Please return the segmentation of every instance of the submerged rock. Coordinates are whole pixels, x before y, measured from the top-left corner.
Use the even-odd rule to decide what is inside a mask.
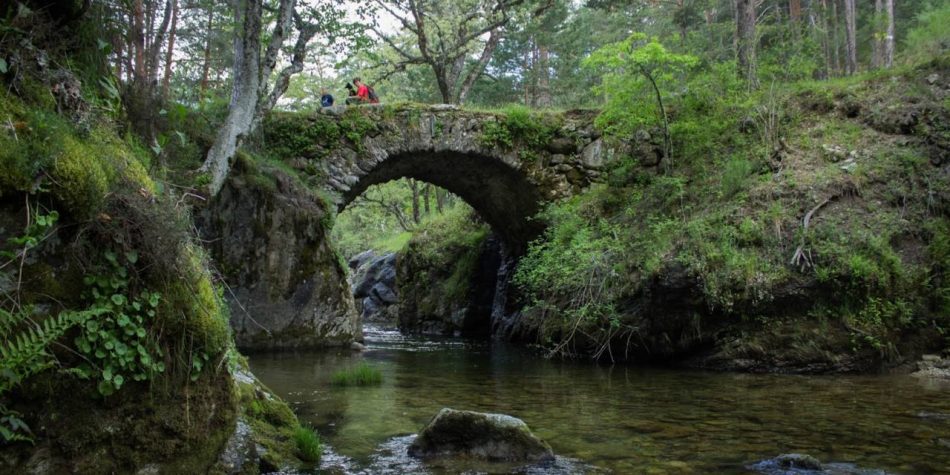
[[[443,408],[419,434],[410,446],[408,452],[410,456],[424,458],[451,456],[467,457],[493,461],[522,462],[535,462],[553,460],[554,455],[550,446],[534,435],[522,420],[508,415],[483,413]]]
[[[747,467],[758,473],[770,475],[888,475],[884,470],[865,469],[849,463],[822,463],[814,457],[806,454],[789,453],[780,455],[774,458],[762,461]]]

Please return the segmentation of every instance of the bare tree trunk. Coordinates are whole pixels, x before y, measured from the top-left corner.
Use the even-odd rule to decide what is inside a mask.
[[[308,44],[317,32],[317,27],[306,24],[298,17],[298,36],[294,47],[290,64],[281,70],[269,92],[266,87],[270,73],[266,68],[261,81],[261,93],[250,132],[256,130],[265,115],[275,107],[280,98],[286,91],[289,86],[291,77],[303,70],[306,57]],[[267,47],[269,52],[273,43]],[[278,39],[272,36],[272,42]],[[293,4],[292,0],[287,3]],[[279,53],[279,48],[275,49]]]
[[[167,99],[169,95],[170,83],[172,72],[172,68],[177,30],[178,10],[179,12],[178,0],[173,0],[171,25],[169,33],[168,47],[166,52],[164,73],[162,81],[162,96]],[[211,35],[210,31],[205,34]]]
[[[796,24],[800,20],[802,11],[801,4],[801,0],[789,0],[789,18],[791,23]]]
[[[833,53],[834,69],[835,75],[839,75],[843,69],[842,67],[840,49],[841,42],[840,37],[840,30],[839,26],[840,22],[838,12],[838,4],[839,0],[831,0],[832,8],[831,20]]]
[[[413,179],[409,179],[408,183],[412,193],[412,212],[413,222],[417,225],[421,222],[420,212],[420,195],[418,183]]]
[[[203,62],[201,79],[199,85],[199,101],[204,99],[208,87],[210,68],[211,44],[213,20],[213,15],[214,9],[213,4],[209,3],[207,13],[206,34],[203,58]]]
[[[858,69],[857,62],[856,35],[856,19],[855,4],[854,0],[844,0],[846,31],[846,74],[851,75],[856,74]]]
[[[884,45],[884,67],[889,68],[893,66],[895,50],[895,27],[894,4],[894,0],[886,0],[887,30]]]
[[[538,73],[538,85],[536,97],[536,106],[541,107],[551,107],[553,104],[553,99],[551,94],[550,85],[549,58],[549,51],[546,45],[539,45],[538,52],[538,62],[536,66]]]
[[[446,192],[438,187],[435,193],[436,205],[436,209],[437,213],[442,214],[444,209],[445,203],[445,196]]]
[[[736,45],[738,68],[740,77],[745,80],[750,88],[758,88],[759,84],[757,75],[756,52],[756,17],[755,0],[736,0]]]
[[[468,73],[459,90],[458,103],[463,103],[474,84],[484,71],[494,52],[500,42],[501,36],[495,29],[489,33],[489,37],[478,60]]]
[[[148,48],[147,64],[148,88],[151,94],[157,84],[157,80],[162,47],[165,41],[165,36],[168,32],[173,6],[176,0],[166,0],[162,21],[158,29],[153,36],[149,35],[150,41]],[[153,16],[152,22],[155,21]],[[150,31],[153,31],[150,27]]]
[[[133,82],[142,82],[146,78],[145,65],[144,23],[144,9],[143,0],[133,0],[132,8],[133,24],[131,38],[134,51],[133,55],[134,59],[133,66]]]
[[[872,23],[872,39],[871,43],[872,47],[872,53],[871,64],[872,68],[880,68],[883,63],[883,54],[884,32],[881,31],[881,24],[880,22],[883,16],[883,0],[875,0],[875,12]]]
[[[427,217],[430,213],[430,203],[431,185],[428,183],[426,183],[423,188],[423,193],[424,213]]]
[[[199,171],[212,174],[208,192],[213,196],[217,194],[223,185],[230,168],[230,162],[242,140],[251,127],[257,104],[260,79],[262,12],[262,0],[237,0],[235,6],[235,23],[240,29],[235,36],[234,48],[235,54],[232,95],[228,115],[208,153],[205,161]]]
[[[824,60],[824,71],[822,79],[826,79],[831,77],[833,73],[833,66],[831,48],[831,38],[829,29],[827,0],[820,0],[820,16],[815,20],[814,28],[818,33],[820,39]]]

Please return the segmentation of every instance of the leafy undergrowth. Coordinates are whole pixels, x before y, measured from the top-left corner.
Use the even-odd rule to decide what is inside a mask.
[[[238,404],[226,363],[232,343],[226,306],[209,270],[207,258],[192,237],[190,219],[177,197],[147,172],[159,156],[122,132],[113,117],[88,113],[81,122],[56,112],[44,83],[23,70],[19,86],[0,90],[0,122],[10,125],[0,129],[0,291],[4,297],[0,307],[0,430],[3,442],[0,471],[15,473],[38,471],[95,473],[132,472],[152,463],[172,473],[204,473],[213,465],[234,427]],[[298,426],[288,410],[291,426]]]
[[[917,67],[827,83],[806,83],[748,94],[730,77],[713,72],[692,79],[691,92],[672,104],[671,127],[675,160],[672,173],[641,165],[635,155],[616,160],[605,184],[547,209],[542,216],[552,225],[522,261],[515,280],[530,298],[525,322],[553,353],[587,355],[602,359],[691,358],[692,364],[745,369],[783,369],[794,371],[863,370],[946,346],[950,285],[947,278],[947,235],[950,189],[947,91],[942,87],[950,59],[944,57]],[[611,130],[637,129],[647,118],[611,124]]]

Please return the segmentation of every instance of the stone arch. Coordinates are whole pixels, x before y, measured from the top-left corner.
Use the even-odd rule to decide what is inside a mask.
[[[503,240],[507,248],[517,254],[524,250],[528,242],[539,234],[542,228],[540,222],[530,219],[539,211],[543,198],[541,190],[522,173],[499,160],[471,153],[425,151],[405,152],[389,157],[360,178],[351,188],[342,194],[342,200],[338,206],[341,211],[370,186],[401,178],[412,178],[441,187],[459,196],[476,210],[479,214]]]

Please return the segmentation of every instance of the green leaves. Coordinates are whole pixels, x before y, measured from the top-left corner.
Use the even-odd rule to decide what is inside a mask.
[[[145,290],[135,293],[131,289],[129,266],[134,266],[138,261],[138,254],[134,251],[119,253],[108,251],[102,254],[109,271],[103,274],[86,276],[84,281],[88,288],[87,295],[93,302],[92,307],[102,310],[101,318],[87,320],[82,328],[82,333],[74,341],[79,352],[87,356],[98,369],[88,366],[82,373],[87,377],[99,376],[100,381],[97,385],[100,395],[109,396],[121,388],[129,376],[135,381],[149,380],[153,374],[164,372],[164,363],[160,361],[161,353],[155,341],[151,339],[148,329],[150,320],[154,317],[161,300],[161,294]]]

